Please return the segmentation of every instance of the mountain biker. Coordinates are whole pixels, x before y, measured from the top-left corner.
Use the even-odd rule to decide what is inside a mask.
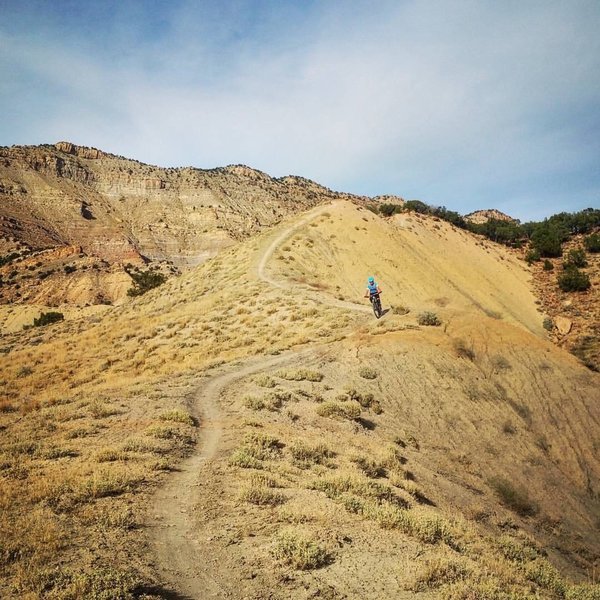
[[[367,298],[372,299],[373,296],[379,296],[382,292],[375,280],[372,276],[368,278],[368,282],[366,290],[364,297]]]

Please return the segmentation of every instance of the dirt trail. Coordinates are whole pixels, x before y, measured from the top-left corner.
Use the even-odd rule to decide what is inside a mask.
[[[315,219],[316,217],[330,209],[332,205],[328,204],[312,210],[303,218],[285,230],[271,242],[264,252],[258,266],[258,275],[261,280],[275,287],[282,289],[290,289],[296,286],[288,282],[275,279],[267,272],[266,267],[278,246],[300,229]],[[371,307],[351,302],[339,300],[328,296],[320,292],[306,290],[306,296],[317,302],[330,306],[349,309],[355,311],[371,313]]]
[[[193,511],[202,492],[202,481],[203,465],[216,456],[223,430],[219,406],[219,398],[224,389],[242,378],[265,369],[310,355],[313,350],[304,350],[274,357],[256,359],[230,367],[226,371],[207,380],[194,395],[193,414],[199,419],[202,427],[198,451],[183,461],[176,472],[171,474],[166,484],[155,496],[151,522],[152,540],[155,551],[157,569],[160,575],[181,597],[193,599],[226,598],[228,594],[205,566],[198,562],[201,543],[194,529]],[[258,264],[258,277],[269,284],[280,289],[289,289],[293,287],[292,283],[276,280],[267,273],[266,267],[277,247],[299,229],[330,208],[328,204],[315,210],[277,236],[264,251]],[[322,304],[370,313],[370,307],[338,300],[307,290],[307,295]]]
[[[220,418],[219,397],[224,389],[242,378],[265,369],[285,363],[300,356],[306,357],[312,351],[302,351],[278,356],[252,360],[241,366],[237,365],[209,379],[194,394],[196,404],[192,410],[200,421],[202,429],[199,450],[180,464],[177,471],[170,475],[166,485],[156,494],[152,511],[152,520],[150,524],[155,552],[157,569],[162,578],[174,589],[185,598],[202,599],[227,597],[226,593],[206,569],[198,562],[200,542],[194,530],[193,510],[202,491],[203,464],[215,457],[223,429]]]

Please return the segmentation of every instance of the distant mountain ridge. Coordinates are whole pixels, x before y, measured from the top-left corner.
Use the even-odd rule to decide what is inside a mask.
[[[0,149],[0,195],[3,199],[0,209],[0,236],[14,238],[35,249],[78,244],[85,252],[110,261],[127,261],[143,256],[151,260],[170,260],[179,268],[201,263],[225,246],[276,223],[287,215],[329,200],[349,198],[363,201],[362,197],[335,192],[307,179],[292,176],[276,179],[260,171],[241,165],[205,170],[190,167],[176,168],[160,168],[67,142],[60,142],[55,145],[28,147],[18,146]]]

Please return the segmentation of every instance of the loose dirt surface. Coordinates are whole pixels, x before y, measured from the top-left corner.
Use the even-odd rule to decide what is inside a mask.
[[[149,525],[154,528],[153,537],[157,556],[159,572],[172,587],[190,598],[225,598],[231,596],[223,595],[223,589],[215,576],[214,561],[198,560],[202,555],[201,542],[194,527],[194,512],[205,489],[204,482],[209,471],[205,465],[216,457],[226,423],[219,407],[222,391],[240,379],[269,368],[306,357],[307,351],[289,355],[253,360],[247,365],[230,365],[226,372],[213,376],[195,392],[194,416],[200,421],[202,429],[197,452],[185,459],[156,496],[153,510],[154,522]],[[218,578],[225,581],[229,579],[227,572],[221,571]]]

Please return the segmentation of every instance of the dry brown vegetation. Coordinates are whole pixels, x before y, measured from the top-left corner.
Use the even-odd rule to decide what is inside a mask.
[[[270,589],[276,597],[423,598],[595,598],[599,548],[600,415],[598,411],[598,376],[546,341],[538,312],[523,273],[497,250],[476,247],[466,233],[399,216],[389,223],[351,205],[337,204],[297,231],[278,250],[268,269],[288,287],[271,287],[255,275],[259,256],[277,233],[259,235],[126,306],[110,308],[100,315],[3,336],[0,408],[0,594],[4,597],[101,598],[112,589],[117,597],[163,596],[174,591],[183,576],[157,566],[147,524],[152,510],[152,493],[196,446],[203,429],[219,426],[223,430],[214,457],[201,465],[188,519],[197,540],[196,559],[225,597],[258,597]],[[384,306],[411,304],[411,312],[392,311],[380,319],[335,305],[335,299],[354,300],[362,295],[356,274],[372,274],[381,265]],[[202,413],[206,387],[217,373],[232,371],[254,355],[287,357],[285,364],[263,369],[223,389],[214,416]],[[458,246],[447,262],[430,265],[431,273],[418,268],[417,253],[425,256],[427,243],[437,257]],[[417,315],[432,309],[441,318],[441,327],[418,326]],[[470,269],[480,269],[471,281],[453,261],[470,249]],[[493,291],[478,290],[497,267]],[[394,259],[407,266],[398,274]],[[439,282],[443,271],[453,284]]]

